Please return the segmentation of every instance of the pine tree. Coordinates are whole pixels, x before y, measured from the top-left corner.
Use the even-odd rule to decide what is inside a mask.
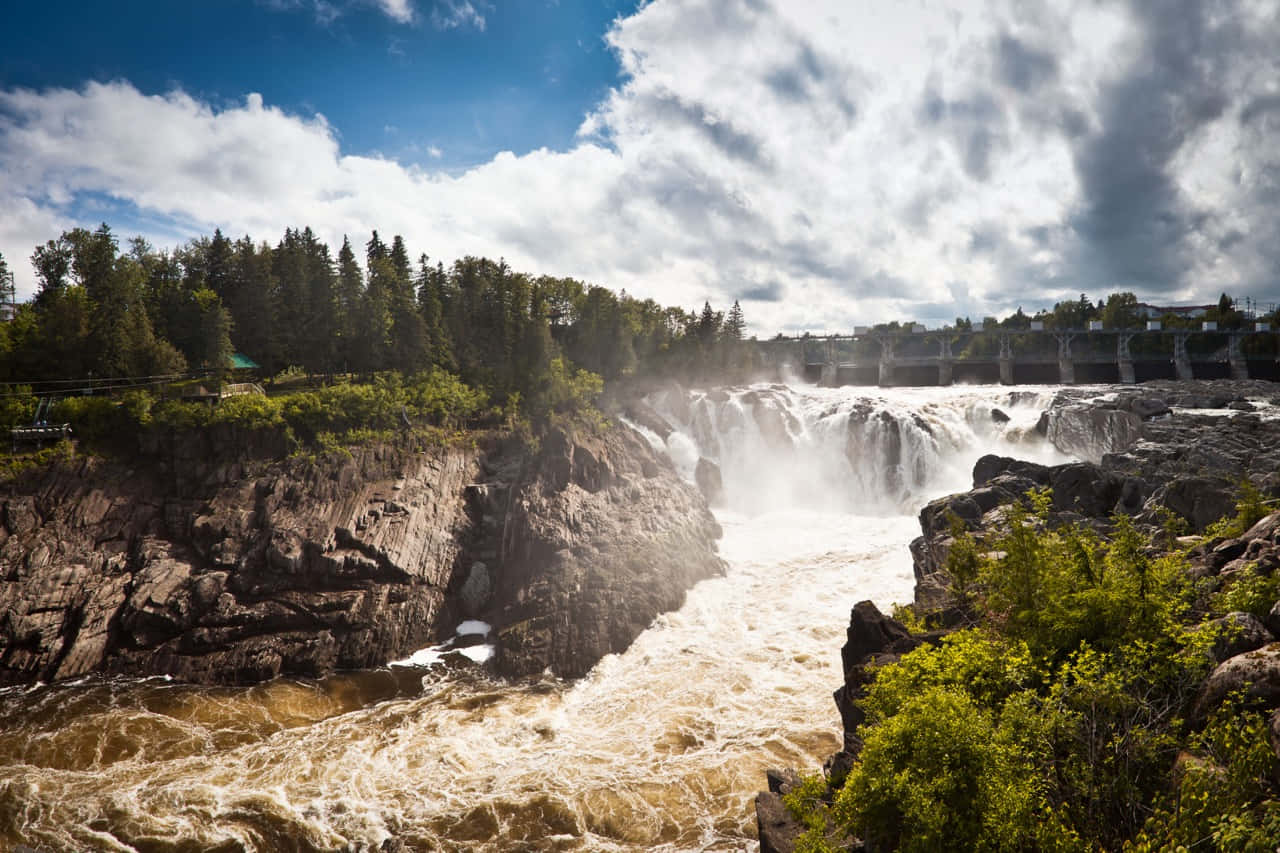
[[[344,370],[351,370],[358,365],[358,340],[364,292],[363,277],[354,255],[349,239],[344,235],[343,244],[338,256],[337,285],[337,302],[339,314],[337,325],[339,339],[338,359]]]
[[[723,334],[726,339],[733,341],[740,341],[744,338],[745,326],[743,313],[738,301],[736,299],[725,321]]]

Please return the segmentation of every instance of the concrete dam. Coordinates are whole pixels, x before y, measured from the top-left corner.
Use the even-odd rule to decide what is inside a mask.
[[[758,343],[769,363],[789,365],[808,380],[822,385],[945,386],[955,383],[986,384],[1055,384],[1134,383],[1158,379],[1261,379],[1280,381],[1280,334],[1261,322],[1248,329],[1217,330],[1207,323],[1202,329],[1111,329],[1023,330],[991,329],[959,330],[869,331],[821,336],[779,337]]]

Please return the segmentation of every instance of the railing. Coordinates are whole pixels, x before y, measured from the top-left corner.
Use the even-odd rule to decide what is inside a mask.
[[[250,394],[265,396],[266,393],[262,386],[256,383],[233,383],[222,386],[219,396],[221,399]]]

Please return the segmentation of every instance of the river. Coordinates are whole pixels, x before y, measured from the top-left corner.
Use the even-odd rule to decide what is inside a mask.
[[[481,667],[397,666],[309,681],[283,679],[250,688],[193,687],[162,680],[84,680],[0,691],[0,849],[20,843],[52,850],[175,851],[218,850],[373,850],[394,839],[414,850],[755,850],[753,798],[770,766],[815,770],[839,745],[840,723],[830,694],[841,682],[839,653],[852,604],[869,598],[884,609],[911,598],[913,578],[907,544],[919,531],[915,513],[930,498],[969,487],[973,462],[986,451],[1062,462],[1030,429],[1055,389],[980,387],[894,390],[761,386],[722,394],[652,400],[678,428],[665,440],[646,432],[690,478],[700,455],[719,462],[726,492],[717,510],[728,574],[695,586],[682,610],[660,617],[624,654],[607,657],[579,683],[544,680],[513,685],[487,677]]]

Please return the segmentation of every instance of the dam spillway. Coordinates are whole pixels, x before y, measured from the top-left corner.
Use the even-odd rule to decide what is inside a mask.
[[[754,342],[764,363],[791,368],[805,380],[828,387],[844,385],[913,386],[947,386],[953,384],[1127,384],[1162,379],[1262,379],[1280,382],[1280,334],[1259,323],[1253,330],[1181,329],[1164,330],[1114,329],[873,331],[816,336],[782,337]]]

